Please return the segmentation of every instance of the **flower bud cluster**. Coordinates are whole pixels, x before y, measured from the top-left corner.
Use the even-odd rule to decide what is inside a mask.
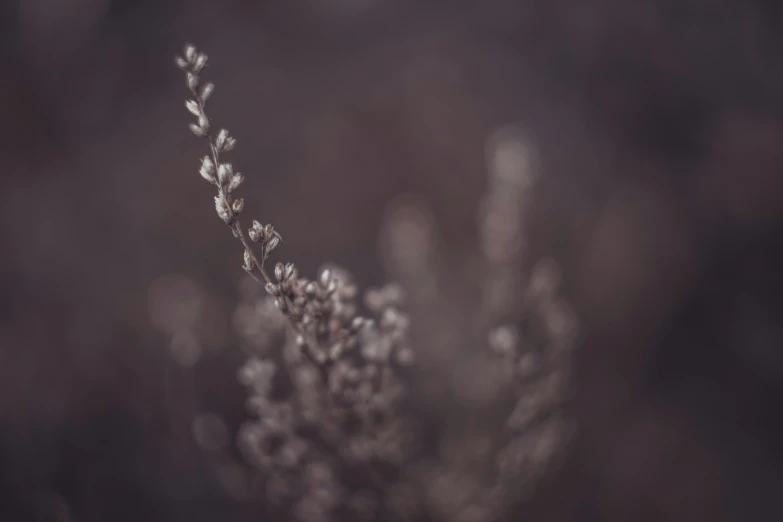
[[[394,285],[366,292],[365,297],[372,319],[357,314],[360,305],[358,289],[347,272],[334,266],[323,267],[314,281],[301,277],[293,264],[278,263],[274,269],[274,281],[266,285],[267,297],[296,326],[281,357],[270,357],[267,349],[259,350],[240,371],[239,379],[249,390],[248,408],[255,418],[243,427],[240,439],[248,459],[268,477],[268,497],[288,506],[297,520],[331,520],[335,513],[346,511],[362,519],[372,516],[377,507],[377,491],[347,491],[343,486],[347,476],[358,477],[370,485],[392,486],[378,475],[380,469],[402,469],[413,453],[415,427],[402,408],[408,388],[403,377],[405,368],[414,362],[408,336],[409,320],[399,309],[403,299],[400,288]],[[285,371],[291,388],[281,395],[272,382],[277,371]],[[322,470],[324,480],[312,481],[306,471],[314,466]],[[276,338],[265,333],[264,339]]]
[[[233,225],[244,208],[243,198],[235,199],[230,194],[244,182],[244,177],[240,172],[235,172],[231,163],[219,162],[220,154],[231,151],[236,144],[236,139],[232,137],[226,129],[221,129],[213,139],[211,135],[211,123],[205,111],[206,103],[214,91],[214,84],[208,83],[202,86],[200,75],[207,63],[207,55],[198,52],[194,46],[186,45],[182,56],[176,56],[177,66],[185,72],[187,85],[194,98],[185,101],[186,109],[196,118],[196,122],[190,124],[190,129],[195,135],[209,140],[211,154],[202,157],[199,172],[200,176],[218,188],[218,193],[215,197],[215,208],[218,215],[226,224]]]

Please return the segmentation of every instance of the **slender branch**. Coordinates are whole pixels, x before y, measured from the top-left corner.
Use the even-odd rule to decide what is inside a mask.
[[[246,271],[254,280],[263,286],[270,284],[274,284],[272,279],[264,268],[264,264],[268,254],[264,251],[260,261],[257,257],[252,246],[245,235],[238,218],[234,217],[230,223],[233,235],[239,239],[254,265],[258,270],[263,280],[254,274],[252,268]],[[313,364],[318,368],[325,383],[328,382],[328,360],[321,361],[310,349],[302,349],[301,353]],[[219,152],[210,130],[203,135],[208,141],[213,162],[217,170],[221,167]],[[204,103],[194,87],[188,87],[197,104],[201,113],[208,120]],[[289,323],[293,329],[298,334],[305,337],[306,333],[300,324],[295,321],[289,314],[285,313]],[[225,191],[223,186],[218,184],[219,195],[224,198],[230,209],[234,199]],[[282,296],[287,303],[286,297]]]

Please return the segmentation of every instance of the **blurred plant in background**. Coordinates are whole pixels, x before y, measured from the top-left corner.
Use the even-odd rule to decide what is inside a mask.
[[[488,142],[489,185],[479,213],[481,254],[438,256],[437,229],[426,205],[409,196],[390,204],[378,247],[392,283],[360,292],[351,274],[339,266],[324,265],[313,280],[300,276],[293,263],[277,263],[270,274],[265,267],[269,257],[283,242],[273,225],[253,221],[246,234],[239,221],[245,202],[233,194],[245,178],[222,158],[237,142],[225,129],[215,132],[205,107],[215,87],[199,78],[208,58],[190,45],[176,62],[185,73],[192,97],[185,105],[198,120],[190,125],[194,135],[207,139],[210,153],[201,160],[200,176],[216,187],[215,210],[244,248],[244,268],[255,287],[243,286],[233,322],[249,355],[238,376],[248,391],[247,407],[251,415],[240,431],[239,442],[247,461],[258,473],[257,487],[276,508],[304,522],[334,520],[449,520],[475,522],[504,518],[522,495],[535,485],[565,449],[569,430],[562,410],[568,391],[570,355],[578,328],[573,312],[558,294],[559,267],[548,258],[533,265],[528,277],[523,277],[525,245],[523,228],[538,167],[533,147],[516,128],[501,129]],[[201,349],[194,331],[200,295],[182,280],[175,285],[192,306],[168,321],[174,355],[182,364],[191,365]],[[225,448],[226,430],[220,419],[206,413],[194,421],[194,432],[202,447]]]

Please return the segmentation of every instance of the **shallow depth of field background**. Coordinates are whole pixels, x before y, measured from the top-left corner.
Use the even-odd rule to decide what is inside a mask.
[[[783,518],[783,319],[781,312],[783,270],[783,10],[773,2],[729,0],[644,1],[588,0],[286,0],[6,0],[0,4],[0,409],[0,521],[261,521],[262,505],[230,498],[192,434],[193,415],[205,411],[220,413],[233,431],[244,417],[244,391],[234,377],[242,358],[230,321],[241,275],[241,250],[212,210],[211,191],[196,172],[204,144],[188,133],[184,82],[172,59],[189,40],[211,57],[205,77],[217,84],[208,114],[239,138],[232,162],[245,174],[245,214],[276,225],[286,239],[280,255],[312,274],[321,261],[336,261],[352,270],[364,285],[384,280],[375,245],[385,208],[397,195],[415,193],[433,209],[445,255],[476,246],[476,204],[485,184],[484,140],[501,125],[518,122],[533,134],[544,168],[530,230],[532,255],[552,254],[564,268],[566,291],[582,320],[586,336],[578,351],[573,409],[581,432],[568,460],[519,513],[520,519],[542,521],[752,521]],[[172,361],[168,339],[150,310],[150,287],[173,277],[185,280],[205,302],[200,316],[207,336],[199,361],[188,371]]]

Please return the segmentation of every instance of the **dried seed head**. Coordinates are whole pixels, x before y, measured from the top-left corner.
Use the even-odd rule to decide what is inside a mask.
[[[215,87],[213,83],[207,83],[202,87],[201,92],[199,97],[202,104],[205,104],[210,97],[214,91]]]
[[[284,273],[285,269],[284,265],[281,263],[277,263],[274,270],[274,274],[277,280],[279,281],[283,280]]]
[[[193,68],[194,72],[199,73],[206,66],[207,60],[207,54],[201,53],[196,57]]]
[[[247,250],[245,250],[244,255],[244,263],[243,268],[248,272],[252,270],[254,266],[254,263],[250,254]]]
[[[231,150],[235,147],[236,143],[236,139],[232,137],[228,137],[225,144],[224,145],[222,151],[227,152]]]
[[[277,234],[269,240],[266,245],[266,250],[267,254],[268,254],[274,251],[279,245],[282,241],[281,236]]]
[[[252,241],[257,242],[261,241],[263,234],[263,227],[258,221],[254,220],[251,227],[248,232],[249,236]]]
[[[264,226],[263,231],[264,239],[268,241],[273,236],[275,232],[274,228],[272,224],[266,224],[268,225]]]
[[[201,113],[198,118],[198,124],[203,128],[205,132],[208,132],[210,127],[210,122],[206,115],[202,113]]]
[[[199,171],[202,177],[206,180],[213,183],[215,182],[214,176],[215,172],[214,162],[207,156],[202,157],[202,163]]]
[[[207,133],[207,131],[200,126],[195,123],[191,123],[189,126],[190,130],[198,137],[205,137]]]
[[[235,216],[237,216],[242,212],[244,204],[244,202],[243,198],[235,199],[232,205],[232,209],[234,213]]]
[[[351,329],[355,332],[362,328],[365,324],[365,319],[362,317],[358,317],[357,315],[352,321],[351,325]]]
[[[229,135],[227,129],[221,129],[218,134],[215,143],[216,147],[219,151],[223,151],[223,148]]]
[[[226,201],[221,195],[215,196],[215,205],[218,216],[227,224],[232,223],[233,219],[233,214]]]
[[[208,155],[206,155],[202,157],[202,168],[210,174],[214,175],[215,171],[215,165],[212,160]]]
[[[324,288],[328,287],[331,280],[331,270],[329,269],[324,269],[321,273],[319,277],[319,281],[320,285]]]
[[[191,44],[187,44],[184,49],[184,55],[187,61],[191,63],[194,63],[196,58],[196,50],[195,46]]]
[[[186,100],[185,104],[187,109],[194,115],[196,116],[200,116],[202,112],[200,107],[198,103],[196,101],[192,100]]]
[[[287,280],[291,279],[295,272],[295,265],[292,263],[288,263],[285,265],[284,274],[284,279]]]
[[[273,283],[267,283],[265,287],[265,288],[267,292],[268,293],[274,297],[279,297],[281,294],[280,286]]]
[[[194,74],[189,72],[188,74],[187,72],[187,85],[189,89],[194,90],[198,87],[199,81],[199,80],[198,76]]]
[[[227,189],[229,193],[234,191],[235,189],[239,187],[244,180],[244,176],[240,173],[236,173],[232,178],[229,183]]]
[[[226,186],[229,182],[233,176],[233,166],[229,163],[222,163],[218,168],[218,181],[222,186]]]

